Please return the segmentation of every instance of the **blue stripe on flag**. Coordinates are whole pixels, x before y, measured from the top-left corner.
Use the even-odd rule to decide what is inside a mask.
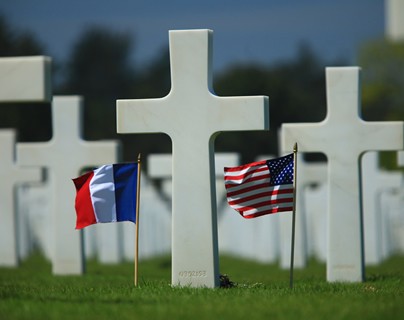
[[[138,167],[138,163],[125,163],[121,164],[114,164],[113,167],[115,187],[115,195],[116,207],[117,221],[131,221],[136,223],[136,196]]]

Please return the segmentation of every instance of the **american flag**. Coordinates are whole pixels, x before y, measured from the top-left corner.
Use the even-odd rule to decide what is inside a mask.
[[[294,194],[293,182],[294,176],[294,155],[290,154],[279,158],[260,161],[236,167],[224,167],[224,173],[225,185],[227,193],[227,199],[230,206],[241,214],[245,218],[252,218],[268,214],[285,211],[292,211],[294,204],[293,194]]]

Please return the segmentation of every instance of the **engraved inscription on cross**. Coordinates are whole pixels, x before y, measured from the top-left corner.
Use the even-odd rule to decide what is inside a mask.
[[[74,229],[76,216],[74,207],[75,191],[71,179],[77,176],[84,167],[101,165],[116,162],[118,145],[116,141],[86,141],[81,138],[82,126],[81,112],[83,108],[81,96],[54,96],[52,107],[52,121],[53,135],[51,140],[46,142],[17,143],[17,160],[19,165],[46,167],[53,192],[50,196],[52,203],[52,220],[54,245],[52,259],[52,273],[57,275],[72,274],[80,274],[84,272],[84,265],[82,247],[81,233]]]
[[[322,122],[310,124],[283,124],[282,129],[282,146],[284,151],[296,141],[299,146],[299,151],[306,152],[321,152],[326,154],[328,161],[329,206],[328,218],[327,281],[336,281],[359,282],[364,280],[363,226],[362,222],[359,157],[365,152],[371,150],[399,150],[403,148],[403,122],[366,122],[359,117],[360,113],[359,75],[361,70],[357,67],[344,67],[342,68],[326,68],[327,96],[327,104],[328,112],[326,118]]]
[[[171,91],[167,96],[159,99],[135,100],[117,100],[117,133],[155,133],[160,132],[168,134],[172,140],[173,162],[172,271],[172,285],[215,287],[219,285],[215,185],[214,154],[214,139],[222,131],[245,130],[263,130],[269,128],[268,101],[265,96],[241,97],[219,97],[214,94],[212,88],[212,30],[181,30],[169,32],[171,75]]]

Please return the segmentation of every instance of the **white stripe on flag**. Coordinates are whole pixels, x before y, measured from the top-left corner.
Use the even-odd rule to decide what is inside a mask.
[[[117,222],[116,214],[115,195],[115,190],[113,170],[113,165],[104,165],[94,171],[94,175],[90,183],[90,192],[95,215],[97,223],[110,222]]]
[[[293,210],[293,202],[287,202],[289,203],[284,203],[269,205],[257,208],[253,208],[249,210],[246,210],[242,212],[243,217],[247,217],[251,215],[254,215],[261,212],[272,211],[275,209],[278,209],[287,208],[289,212]]]

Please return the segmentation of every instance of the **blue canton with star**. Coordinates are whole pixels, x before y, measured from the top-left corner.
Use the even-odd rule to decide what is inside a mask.
[[[274,159],[267,160],[267,165],[269,169],[270,175],[270,185],[272,186],[276,185],[289,184],[293,184],[294,166],[294,154],[289,155]]]

